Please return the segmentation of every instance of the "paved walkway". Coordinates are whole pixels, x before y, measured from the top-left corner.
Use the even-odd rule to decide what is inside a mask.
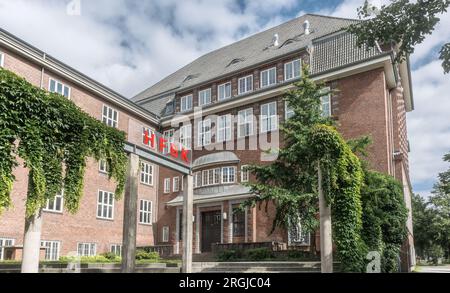
[[[419,266],[418,268],[418,272],[421,273],[450,273],[450,265],[446,265],[444,266]]]

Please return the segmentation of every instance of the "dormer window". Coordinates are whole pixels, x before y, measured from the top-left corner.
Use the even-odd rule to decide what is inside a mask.
[[[245,60],[240,58],[236,58],[232,60],[226,67],[229,67],[230,66],[238,63],[243,61]]]

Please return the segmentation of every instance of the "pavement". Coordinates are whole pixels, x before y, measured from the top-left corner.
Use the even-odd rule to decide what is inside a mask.
[[[418,266],[416,267],[416,271],[420,273],[450,273],[450,265],[444,265],[442,266]]]

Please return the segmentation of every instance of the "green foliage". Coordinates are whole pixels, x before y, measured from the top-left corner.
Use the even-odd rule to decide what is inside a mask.
[[[366,1],[363,7],[358,8],[358,16],[367,20],[350,26],[349,31],[356,34],[358,38],[358,46],[365,45],[374,47],[378,41],[381,45],[398,46],[398,53],[396,57],[397,62],[404,60],[410,54],[414,53],[414,47],[423,42],[426,36],[432,33],[434,29],[440,20],[438,15],[446,12],[450,4],[450,0],[430,0],[426,1],[422,0],[415,1],[401,0],[392,0],[389,5],[383,5],[374,18],[369,18],[374,10],[372,6]],[[440,52],[440,58],[443,62],[442,65],[446,74],[450,71],[450,43],[446,43],[442,48]]]
[[[444,251],[441,245],[436,244],[432,244],[428,250],[428,255],[431,259],[433,263],[433,264],[437,265],[439,263],[439,259],[443,258],[444,256]]]
[[[32,85],[24,79],[4,69],[0,69],[0,211],[9,207],[11,203],[10,194],[14,178],[12,171],[18,165],[17,156],[23,159],[29,171],[29,185],[26,206],[26,213],[27,217],[32,215],[45,204],[46,200],[52,198],[64,187],[64,203],[67,210],[72,213],[77,211],[83,191],[83,181],[87,157],[93,157],[98,160],[103,159],[107,161],[109,168],[109,176],[117,182],[115,195],[118,199],[123,194],[126,176],[127,158],[123,149],[125,141],[125,133],[109,127],[85,113],[71,101],[61,95],[47,92]]]
[[[252,261],[259,261],[271,259],[275,257],[274,253],[270,249],[266,248],[253,248],[255,249],[241,250],[226,250],[220,251],[217,255],[217,259],[224,262],[227,261],[241,261],[245,260]]]
[[[218,261],[226,262],[227,261],[233,261],[238,260],[243,258],[243,254],[242,250],[223,250],[218,253],[217,256]]]
[[[120,257],[114,255],[114,258],[108,256],[108,257],[103,254],[102,255],[90,256],[83,256],[79,258],[80,262],[81,263],[85,264],[86,263],[116,263],[121,261]],[[60,263],[66,263],[77,262],[77,257],[73,256],[62,256],[58,259]]]
[[[273,258],[273,252],[267,248],[257,248],[253,249],[250,249],[246,251],[248,259],[254,261],[266,260],[267,259]]]
[[[112,252],[105,252],[107,253],[102,253],[101,256],[105,257],[105,258],[110,260],[113,261],[120,261],[121,259],[121,257],[116,254]]]
[[[159,253],[157,252],[146,252],[145,250],[139,249],[136,252],[136,260],[159,260],[160,258]]]

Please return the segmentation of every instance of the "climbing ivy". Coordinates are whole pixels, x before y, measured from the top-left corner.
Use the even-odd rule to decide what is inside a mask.
[[[85,113],[70,100],[56,93],[49,93],[32,85],[24,79],[4,69],[0,69],[0,212],[11,205],[11,191],[14,180],[13,170],[18,166],[18,156],[24,161],[24,167],[29,168],[29,185],[26,206],[26,213],[27,217],[35,214],[37,210],[44,206],[47,199],[52,199],[64,186],[64,206],[69,212],[74,213],[78,210],[81,197],[83,193],[83,180],[85,172],[87,158],[92,157],[98,160],[106,160],[108,167],[108,176],[117,182],[115,194],[116,198],[120,198],[124,191],[127,163],[127,157],[124,151],[125,133],[116,129],[109,127]]]

